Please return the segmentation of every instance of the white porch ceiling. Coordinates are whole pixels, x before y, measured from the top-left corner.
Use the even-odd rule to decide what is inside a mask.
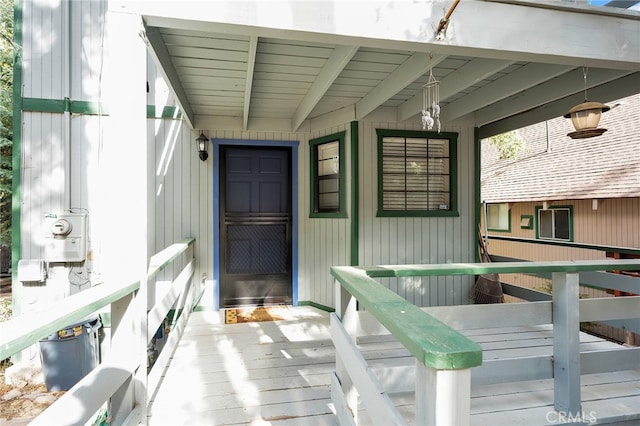
[[[606,8],[556,1],[550,2],[463,0],[452,13],[445,40],[435,40],[435,28],[454,1],[407,1],[363,2],[338,0],[309,2],[292,1],[178,2],[128,2],[129,11],[142,15],[151,52],[174,93],[188,122],[197,129],[263,130],[292,131],[325,127],[383,112],[400,121],[416,118],[422,108],[422,87],[427,81],[430,67],[439,81],[443,124],[460,118],[471,119],[485,137],[561,115],[584,98],[583,66],[587,69],[588,99],[607,102],[640,92],[640,12],[626,9],[636,3],[614,1]]]

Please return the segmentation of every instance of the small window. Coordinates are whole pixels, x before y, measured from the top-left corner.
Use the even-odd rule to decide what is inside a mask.
[[[457,216],[456,170],[457,134],[414,131],[386,130],[377,129],[378,141],[378,216]]]
[[[533,229],[533,216],[529,215],[521,215],[520,218],[520,228],[523,229]]]
[[[509,232],[511,227],[510,214],[510,209],[508,203],[499,203],[497,204],[487,204],[487,226],[489,230],[496,231],[500,231]]]
[[[311,217],[345,217],[344,160],[344,145],[345,131],[341,133],[310,140],[311,156]]]
[[[573,241],[572,228],[572,207],[559,206],[546,209],[541,208],[543,207],[536,207],[537,212],[538,234],[538,238],[543,239],[553,239],[569,241]]]

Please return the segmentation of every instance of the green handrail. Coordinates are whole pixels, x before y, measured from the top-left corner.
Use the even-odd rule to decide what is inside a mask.
[[[482,351],[479,345],[453,329],[423,311],[415,305],[407,301],[368,276],[362,269],[354,267],[331,267],[331,275],[370,312],[404,345],[415,358],[428,367],[441,370],[463,369],[477,366],[482,363]]]
[[[64,299],[56,303],[56,309],[48,308],[42,311],[25,314],[0,324],[0,360],[7,358],[37,342],[41,339],[71,324],[79,321],[87,316],[133,292],[137,291],[140,287],[140,281],[129,283],[118,283],[93,287]],[[176,258],[194,244],[195,239],[186,239],[168,247],[152,257],[149,273],[149,279],[169,265]]]
[[[410,353],[426,366],[437,369],[457,369],[474,367],[482,363],[482,352],[479,345],[427,314],[419,308],[377,282],[374,278],[458,275],[476,275],[496,273],[569,272],[617,270],[640,270],[640,259],[625,260],[605,260],[533,262],[473,263],[362,266],[354,267],[338,266],[330,268],[332,276],[368,311],[408,349]]]
[[[612,259],[606,260],[562,261],[551,261],[533,262],[529,261],[515,262],[471,263],[459,263],[437,264],[364,266],[358,267],[371,277],[378,278],[421,276],[468,275],[518,273],[549,272],[570,272],[593,271],[622,270],[640,270],[640,259],[629,259],[621,260]]]

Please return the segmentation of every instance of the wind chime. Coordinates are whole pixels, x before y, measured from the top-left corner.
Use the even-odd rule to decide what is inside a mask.
[[[432,130],[435,124],[437,132],[440,133],[441,129],[440,116],[439,81],[433,76],[432,69],[430,67],[428,82],[423,87],[423,98],[422,121],[422,130]]]

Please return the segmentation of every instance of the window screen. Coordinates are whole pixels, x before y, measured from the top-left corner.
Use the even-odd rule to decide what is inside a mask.
[[[545,209],[538,209],[538,232],[539,238],[553,239],[568,240],[572,240],[572,220],[571,216],[572,210],[570,207],[557,207],[559,208]]]
[[[488,229],[500,231],[510,231],[510,211],[508,203],[500,203],[498,204],[487,204],[487,223]]]
[[[335,141],[322,144],[316,145],[317,165],[317,190],[317,210],[323,212],[330,212],[338,211],[340,207],[340,191],[339,182],[340,178],[339,155],[339,142]]]
[[[345,131],[335,134],[315,139],[309,141],[310,147],[310,178],[311,184],[310,217],[346,217],[345,208],[345,194],[344,147]]]
[[[451,213],[455,211],[453,194],[454,158],[455,139],[435,133],[425,132],[409,132],[405,135],[400,131],[388,131],[378,130],[379,142],[379,212],[446,212]]]

